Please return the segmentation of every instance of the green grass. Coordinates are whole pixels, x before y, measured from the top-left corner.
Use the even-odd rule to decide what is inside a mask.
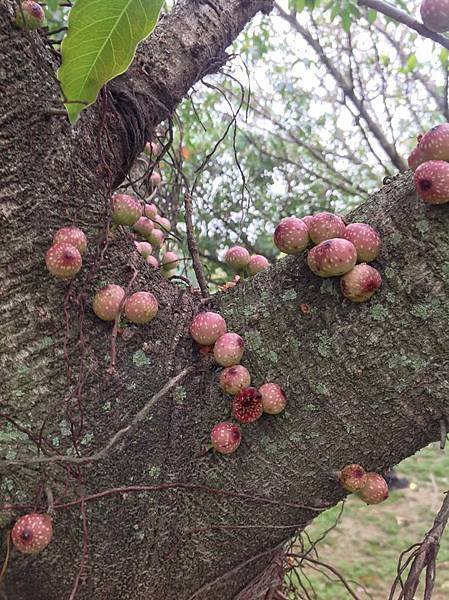
[[[396,469],[398,474],[407,478],[411,484],[409,489],[391,492],[389,499],[381,505],[367,506],[354,496],[348,498],[341,521],[318,546],[320,560],[333,566],[347,579],[356,581],[366,588],[373,600],[386,600],[392,583],[395,577],[398,558],[401,552],[413,544],[420,541],[431,526],[443,500],[443,492],[449,489],[449,451],[444,452],[435,444],[402,462]],[[447,600],[449,596],[449,530],[443,538],[438,558],[436,583],[433,600]],[[310,569],[305,571],[313,585],[317,600],[350,600],[351,596],[341,585],[323,577]],[[319,516],[307,530],[313,541],[335,523],[340,507],[338,506]],[[361,599],[370,598],[363,590],[353,583],[353,589]]]

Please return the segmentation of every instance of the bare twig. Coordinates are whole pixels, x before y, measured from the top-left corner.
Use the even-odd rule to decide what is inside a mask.
[[[144,420],[153,406],[184,379],[188,374],[194,370],[194,367],[186,367],[177,375],[168,381],[162,389],[153,396],[133,418],[130,424],[117,432],[100,451],[90,456],[78,456],[74,457],[61,455],[56,456],[31,458],[27,459],[8,460],[0,462],[0,467],[27,466],[41,464],[64,463],[77,465],[99,461],[104,458],[126,437],[130,436]]]
[[[393,584],[390,595],[390,599],[393,598],[394,592],[398,582],[401,584],[402,590],[400,593],[399,598],[403,600],[413,600],[423,572],[426,571],[424,596],[424,600],[430,599],[432,594],[435,579],[436,565],[436,560],[438,553],[441,539],[449,518],[449,495],[447,492],[440,510],[435,519],[433,526],[426,535],[423,540],[414,550],[403,567],[398,569],[398,574]],[[401,576],[407,566],[413,560],[406,580],[402,587]]]
[[[393,19],[398,22],[403,24],[412,29],[424,37],[428,38],[448,49],[449,49],[449,39],[437,33],[431,31],[422,24],[405,12],[395,7],[380,0],[358,0],[358,5],[373,9]]]
[[[209,296],[209,291],[199,254],[198,247],[194,230],[192,215],[192,197],[187,191],[184,196],[185,210],[185,217],[187,236],[187,244],[192,258],[194,271],[200,288],[202,293],[203,297]]]

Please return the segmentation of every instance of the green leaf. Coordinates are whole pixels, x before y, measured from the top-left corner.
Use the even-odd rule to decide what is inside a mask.
[[[372,9],[369,9],[367,13],[367,19],[370,25],[371,23],[371,25],[376,21],[377,15],[377,11]]]
[[[75,123],[81,111],[95,101],[102,86],[115,77],[125,72],[132,61],[138,44],[150,34],[155,26],[164,0],[77,0],[70,12],[68,24],[68,33],[61,46],[62,64],[58,73],[70,122]]]

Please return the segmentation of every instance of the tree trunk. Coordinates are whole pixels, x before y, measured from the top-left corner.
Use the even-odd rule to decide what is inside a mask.
[[[385,242],[378,265],[385,281],[375,300],[361,306],[342,301],[336,280],[322,280],[309,273],[302,257],[287,258],[233,290],[214,297],[208,305],[225,316],[229,330],[242,334],[247,345],[244,360],[256,385],[272,380],[283,386],[289,399],[286,413],[245,427],[242,448],[228,457],[202,452],[212,425],[229,417],[229,401],[218,391],[216,366],[198,353],[187,331],[193,315],[204,306],[197,295],[168,282],[133,255],[133,244],[120,229],[108,236],[108,246],[104,246],[111,185],[117,185],[157,122],[168,116],[195,80],[224,64],[224,50],[254,13],[270,9],[271,1],[217,0],[218,14],[206,3],[184,1],[160,23],[154,35],[142,47],[128,75],[118,78],[74,130],[50,109],[60,106],[57,87],[50,74],[55,62],[37,35],[14,31],[5,2],[0,0],[0,110],[1,320],[1,493],[4,503],[46,509],[45,488],[51,489],[57,507],[54,539],[46,551],[33,558],[13,554],[3,591],[7,600],[59,600],[69,598],[78,575],[77,599],[113,600],[172,600],[244,598],[249,585],[251,600],[264,597],[277,573],[276,561],[285,541],[319,512],[313,508],[331,506],[344,495],[330,474],[349,462],[359,462],[371,470],[384,470],[439,437],[439,420],[448,416],[446,364],[448,353],[449,207],[427,207],[415,197],[409,173],[401,176],[350,216],[379,228]],[[113,375],[108,370],[112,326],[93,317],[90,299],[104,281],[126,286],[131,277],[130,262],[139,268],[133,289],[150,289],[159,298],[160,312],[149,326],[128,326],[117,342],[117,368]],[[87,232],[90,244],[82,273],[71,286],[54,280],[47,274],[43,258],[55,229],[73,221]],[[103,447],[120,428],[127,426],[152,395],[187,366],[195,369],[153,409],[131,438],[102,460],[86,464],[37,462],[52,455],[90,456]],[[153,490],[113,493],[115,487],[154,486]],[[38,460],[23,467],[14,463],[28,457]],[[89,496],[108,490],[110,494],[89,501]],[[300,303],[310,306],[310,314],[300,310]]]

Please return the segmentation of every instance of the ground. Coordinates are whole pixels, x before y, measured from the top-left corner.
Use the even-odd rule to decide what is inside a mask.
[[[409,478],[410,488],[392,492],[389,499],[381,505],[368,507],[355,497],[349,497],[340,523],[319,546],[320,559],[333,565],[348,579],[357,581],[366,588],[367,594],[361,587],[353,586],[360,599],[386,600],[394,578],[399,554],[408,547],[421,539],[431,526],[442,501],[444,491],[449,490],[449,452],[440,450],[438,444],[434,444],[402,462],[397,468],[397,474]],[[447,600],[449,596],[449,531],[446,531],[442,541],[437,568],[436,583],[433,600]],[[352,597],[339,585],[307,572],[315,587],[318,600],[346,600]],[[319,517],[308,530],[313,540],[334,522],[339,510],[338,506]]]

